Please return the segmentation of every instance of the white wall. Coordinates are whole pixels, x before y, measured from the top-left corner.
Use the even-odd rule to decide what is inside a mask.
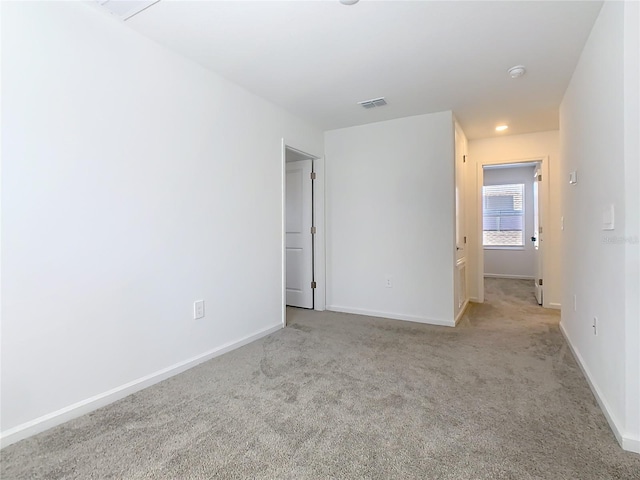
[[[484,185],[524,184],[525,188],[524,197],[524,246],[520,249],[506,249],[484,248],[484,274],[488,276],[523,278],[535,278],[535,251],[533,243],[529,240],[534,233],[533,202],[533,188],[535,167],[491,168],[484,169]]]
[[[327,221],[327,309],[431,323],[453,325],[453,270],[455,250],[454,159],[453,117],[451,112],[440,112],[325,132]],[[393,288],[385,288],[385,278],[391,275]]]
[[[639,341],[638,332],[638,187],[638,63],[638,8],[635,2],[606,2],[594,26],[561,104],[560,116],[563,169],[563,178],[568,178],[568,172],[577,171],[578,183],[573,187],[562,181],[562,190],[565,222],[563,255],[564,305],[572,306],[575,294],[578,308],[563,308],[561,326],[619,439],[625,448],[640,452],[640,438],[638,384]],[[603,230],[603,212],[612,204],[615,208],[615,231]],[[595,336],[592,325],[596,315],[598,319],[598,332]]]
[[[293,147],[322,156],[323,134],[270,104],[129,30],[122,22],[80,2],[2,2],[2,430],[5,444],[121,396],[227,347],[282,326],[282,136]],[[206,318],[194,321],[191,306],[197,298],[206,300]]]
[[[560,308],[562,295],[561,267],[561,225],[560,184],[562,180],[560,168],[559,143],[559,131],[548,131],[521,135],[515,135],[475,140],[469,141],[469,169],[477,172],[478,165],[493,163],[509,163],[516,160],[548,158],[549,174],[548,184],[549,194],[549,221],[544,223],[546,264],[548,268],[544,275],[544,296],[550,307]],[[480,244],[478,233],[479,201],[481,194],[477,186],[477,175],[469,174],[468,179],[468,191],[475,193],[468,198],[468,225],[469,239],[472,258],[478,259],[477,249]],[[478,278],[478,262],[470,262],[469,278],[473,279]],[[476,282],[471,281],[469,285],[471,299],[477,299],[479,295]]]
[[[622,444],[628,449],[640,453],[640,320],[640,228],[640,134],[640,42],[640,2],[626,2],[624,12],[624,119],[625,227],[629,241],[625,242],[625,421],[625,439]]]

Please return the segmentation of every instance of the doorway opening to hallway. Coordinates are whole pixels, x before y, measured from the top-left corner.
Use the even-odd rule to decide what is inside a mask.
[[[324,244],[324,164],[323,159],[288,145],[283,141],[283,321],[286,326],[286,307],[293,307],[309,309],[324,310],[325,303]]]
[[[518,284],[530,286],[521,290],[528,290],[538,305],[544,305],[544,277],[543,220],[546,209],[543,167],[543,160],[527,161],[481,165],[481,233],[479,237],[481,244],[483,293],[487,294],[489,282],[484,279],[502,279],[500,285],[506,284],[504,280],[512,280],[514,287]]]

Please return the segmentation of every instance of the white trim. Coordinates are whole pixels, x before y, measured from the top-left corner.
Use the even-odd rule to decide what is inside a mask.
[[[185,371],[197,365],[235,349],[282,329],[282,324],[278,324],[261,330],[253,334],[236,341],[230,342],[204,353],[112,389],[9,429],[0,434],[0,449],[16,442],[59,425],[93,411]]]
[[[498,274],[484,273],[484,277],[495,278],[513,279],[530,280],[535,280],[535,278],[530,276],[516,275]]]
[[[469,297],[468,302],[479,303],[484,303],[480,301],[478,297]]]
[[[554,309],[561,310],[561,305],[560,303],[550,302],[548,306],[548,308]]]
[[[631,436],[623,436],[621,445],[624,450],[640,454],[640,437],[634,438],[629,437]]]
[[[313,199],[314,225],[316,228],[316,233],[314,239],[314,279],[316,282],[316,287],[314,295],[314,310],[319,311],[324,311],[326,306],[326,282],[325,227],[325,162],[324,157],[320,157],[313,160],[313,169],[316,174],[316,179],[314,183],[314,194]]]
[[[284,137],[281,140],[281,220],[281,323],[283,328],[286,327],[286,147],[287,147]]]
[[[454,327],[455,323],[451,321],[430,319],[425,317],[387,312],[369,310],[356,308],[332,305],[327,305],[326,309],[330,311],[337,312],[384,318],[407,321],[433,325]]]
[[[454,321],[454,324],[457,325],[461,319],[469,305],[470,301],[468,298],[464,303],[462,307],[459,312]]]
[[[621,422],[615,417],[604,396],[593,379],[582,357],[578,351],[574,346],[566,330],[562,321],[559,325],[560,330],[566,341],[593,394],[609,425],[613,432],[616,439],[623,449],[640,454],[640,439],[628,436],[623,433],[624,430],[620,428]]]

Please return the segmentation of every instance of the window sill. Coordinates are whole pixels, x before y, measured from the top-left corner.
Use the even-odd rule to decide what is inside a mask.
[[[520,251],[524,251],[526,247],[522,246],[483,246],[484,251],[485,250],[503,250]]]

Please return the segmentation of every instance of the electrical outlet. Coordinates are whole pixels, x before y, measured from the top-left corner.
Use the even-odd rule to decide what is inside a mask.
[[[194,319],[200,319],[204,317],[205,315],[205,309],[204,300],[199,300],[194,302]]]
[[[593,329],[593,333],[596,337],[597,336],[598,320],[598,319],[595,315],[593,318],[593,326],[592,324]]]
[[[386,275],[385,278],[385,287],[388,288],[392,288],[393,286],[393,277],[390,275]]]

